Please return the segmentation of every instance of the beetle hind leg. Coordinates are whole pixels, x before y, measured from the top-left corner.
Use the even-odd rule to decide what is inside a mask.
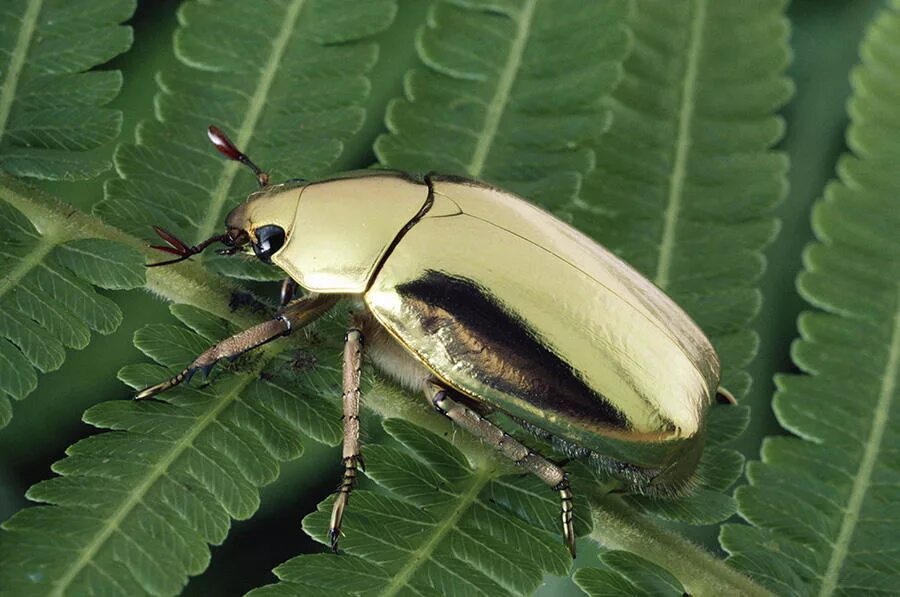
[[[573,558],[576,552],[574,527],[573,498],[567,475],[564,470],[530,449],[469,407],[450,397],[451,391],[432,381],[426,388],[426,397],[437,410],[471,433],[492,445],[503,455],[538,477],[554,490],[559,492],[561,507],[560,511],[564,541]]]
[[[363,334],[358,328],[353,327],[347,332],[343,360],[343,392],[342,396],[344,431],[342,462],[344,466],[344,471],[332,511],[329,528],[329,539],[332,550],[337,552],[342,520],[350,495],[356,483],[358,466],[365,468],[360,452],[359,433],[359,414],[360,384],[363,350]]]

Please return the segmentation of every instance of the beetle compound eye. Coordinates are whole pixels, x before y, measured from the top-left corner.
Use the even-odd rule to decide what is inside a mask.
[[[255,233],[257,240],[253,245],[253,249],[256,255],[264,262],[270,262],[271,256],[281,248],[285,241],[285,232],[280,226],[274,225],[267,225],[256,229]]]

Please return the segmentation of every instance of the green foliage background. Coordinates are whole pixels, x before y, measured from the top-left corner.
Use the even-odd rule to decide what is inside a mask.
[[[134,5],[126,0],[104,0],[81,12],[27,0],[11,3],[3,44],[31,14],[41,48],[19,65],[29,86],[0,93],[0,167],[4,172],[0,210],[5,232],[0,331],[31,340],[0,344],[0,521],[0,594],[78,594],[91,588],[126,594],[225,594],[362,593],[475,594],[763,594],[888,593],[898,585],[896,487],[898,440],[890,405],[900,391],[898,182],[900,5],[870,1],[713,3],[702,0],[429,2],[416,0],[323,3],[273,2],[264,12],[250,3],[201,2],[140,2],[124,29]],[[173,393],[170,404],[132,405],[128,388],[159,379],[217,338],[263,316],[262,306],[227,309],[237,284],[265,299],[271,274],[255,265],[204,257],[198,265],[144,279],[142,245],[152,223],[198,240],[254,182],[218,157],[203,138],[207,107],[236,138],[253,129],[249,153],[279,178],[317,175],[379,163],[405,169],[438,169],[483,178],[528,197],[590,233],[637,266],[695,316],[723,354],[725,382],[740,396],[742,408],[713,413],[715,435],[702,465],[706,483],[696,497],[669,504],[605,496],[598,481],[575,465],[581,551],[574,575],[557,536],[554,495],[497,462],[484,448],[450,433],[444,422],[370,374],[366,425],[367,480],[351,501],[341,559],[322,552],[329,494],[337,481],[339,316],[318,326],[315,337],[220,373],[214,392],[198,388]],[[149,463],[163,472],[97,544],[94,520],[112,521]],[[80,317],[46,313],[20,297],[23,291],[46,293]],[[861,52],[866,69],[854,71],[853,127],[847,131],[851,74],[864,33],[882,11]],[[523,73],[505,87],[503,75],[523,33]],[[96,543],[90,564],[60,583],[73,555]],[[273,66],[265,61],[270,43],[304,59]],[[182,491],[200,468],[210,493]],[[15,278],[40,253],[40,278]],[[518,106],[495,120],[476,106]],[[281,139],[300,113],[308,115],[302,131]],[[27,329],[32,318],[43,322],[51,337]],[[98,431],[80,421],[115,431],[69,446]],[[54,505],[14,514],[29,505],[29,498]],[[680,126],[696,119],[689,147]],[[141,286],[164,298],[194,304],[171,307]],[[276,372],[268,384],[257,380],[262,369]],[[102,64],[87,80],[72,74]],[[683,185],[669,185],[671,172],[683,173]],[[66,38],[74,59],[53,43]],[[676,99],[691,93],[690,114]],[[255,94],[272,66],[264,96]]]

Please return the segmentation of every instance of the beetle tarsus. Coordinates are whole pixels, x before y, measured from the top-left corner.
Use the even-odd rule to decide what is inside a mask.
[[[336,528],[329,528],[329,536],[330,546],[332,550],[335,554],[339,554],[338,543],[340,535],[340,530]]]
[[[193,374],[190,369],[186,369],[173,377],[165,381],[146,388],[137,393],[133,398],[135,400],[140,400],[150,398],[175,386],[183,382]]]
[[[343,515],[351,493],[357,482],[357,466],[362,463],[359,444],[359,409],[361,372],[363,353],[363,335],[359,328],[350,326],[346,335],[343,362],[343,388],[342,401],[344,430],[343,457],[344,473],[333,508],[329,527],[333,551],[337,551],[337,539],[340,532]]]
[[[196,373],[199,372],[202,374],[204,380],[208,380],[211,372],[216,362],[214,362],[204,365],[197,365],[196,362],[190,366],[180,374],[182,383],[189,383]]]
[[[341,532],[343,514],[349,499],[349,491],[346,491],[343,482],[337,494],[332,513],[329,529],[329,537],[331,549],[338,554],[338,543]]]
[[[574,526],[573,503],[573,498],[567,474],[563,476],[563,480],[554,489],[560,492],[560,497],[561,509],[560,511],[563,529],[563,536],[567,547],[573,559],[576,557],[576,551]]]

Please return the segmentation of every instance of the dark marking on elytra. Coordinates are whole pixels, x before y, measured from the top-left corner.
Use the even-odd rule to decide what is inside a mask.
[[[419,311],[423,330],[428,334],[449,333],[453,339],[448,348],[452,359],[475,366],[482,375],[484,382],[502,392],[513,395],[548,411],[561,413],[577,419],[620,428],[626,428],[625,418],[607,399],[592,389],[575,373],[570,365],[538,340],[535,333],[517,316],[499,304],[488,291],[467,279],[453,277],[437,271],[428,271],[423,277],[399,286],[397,291]]]

